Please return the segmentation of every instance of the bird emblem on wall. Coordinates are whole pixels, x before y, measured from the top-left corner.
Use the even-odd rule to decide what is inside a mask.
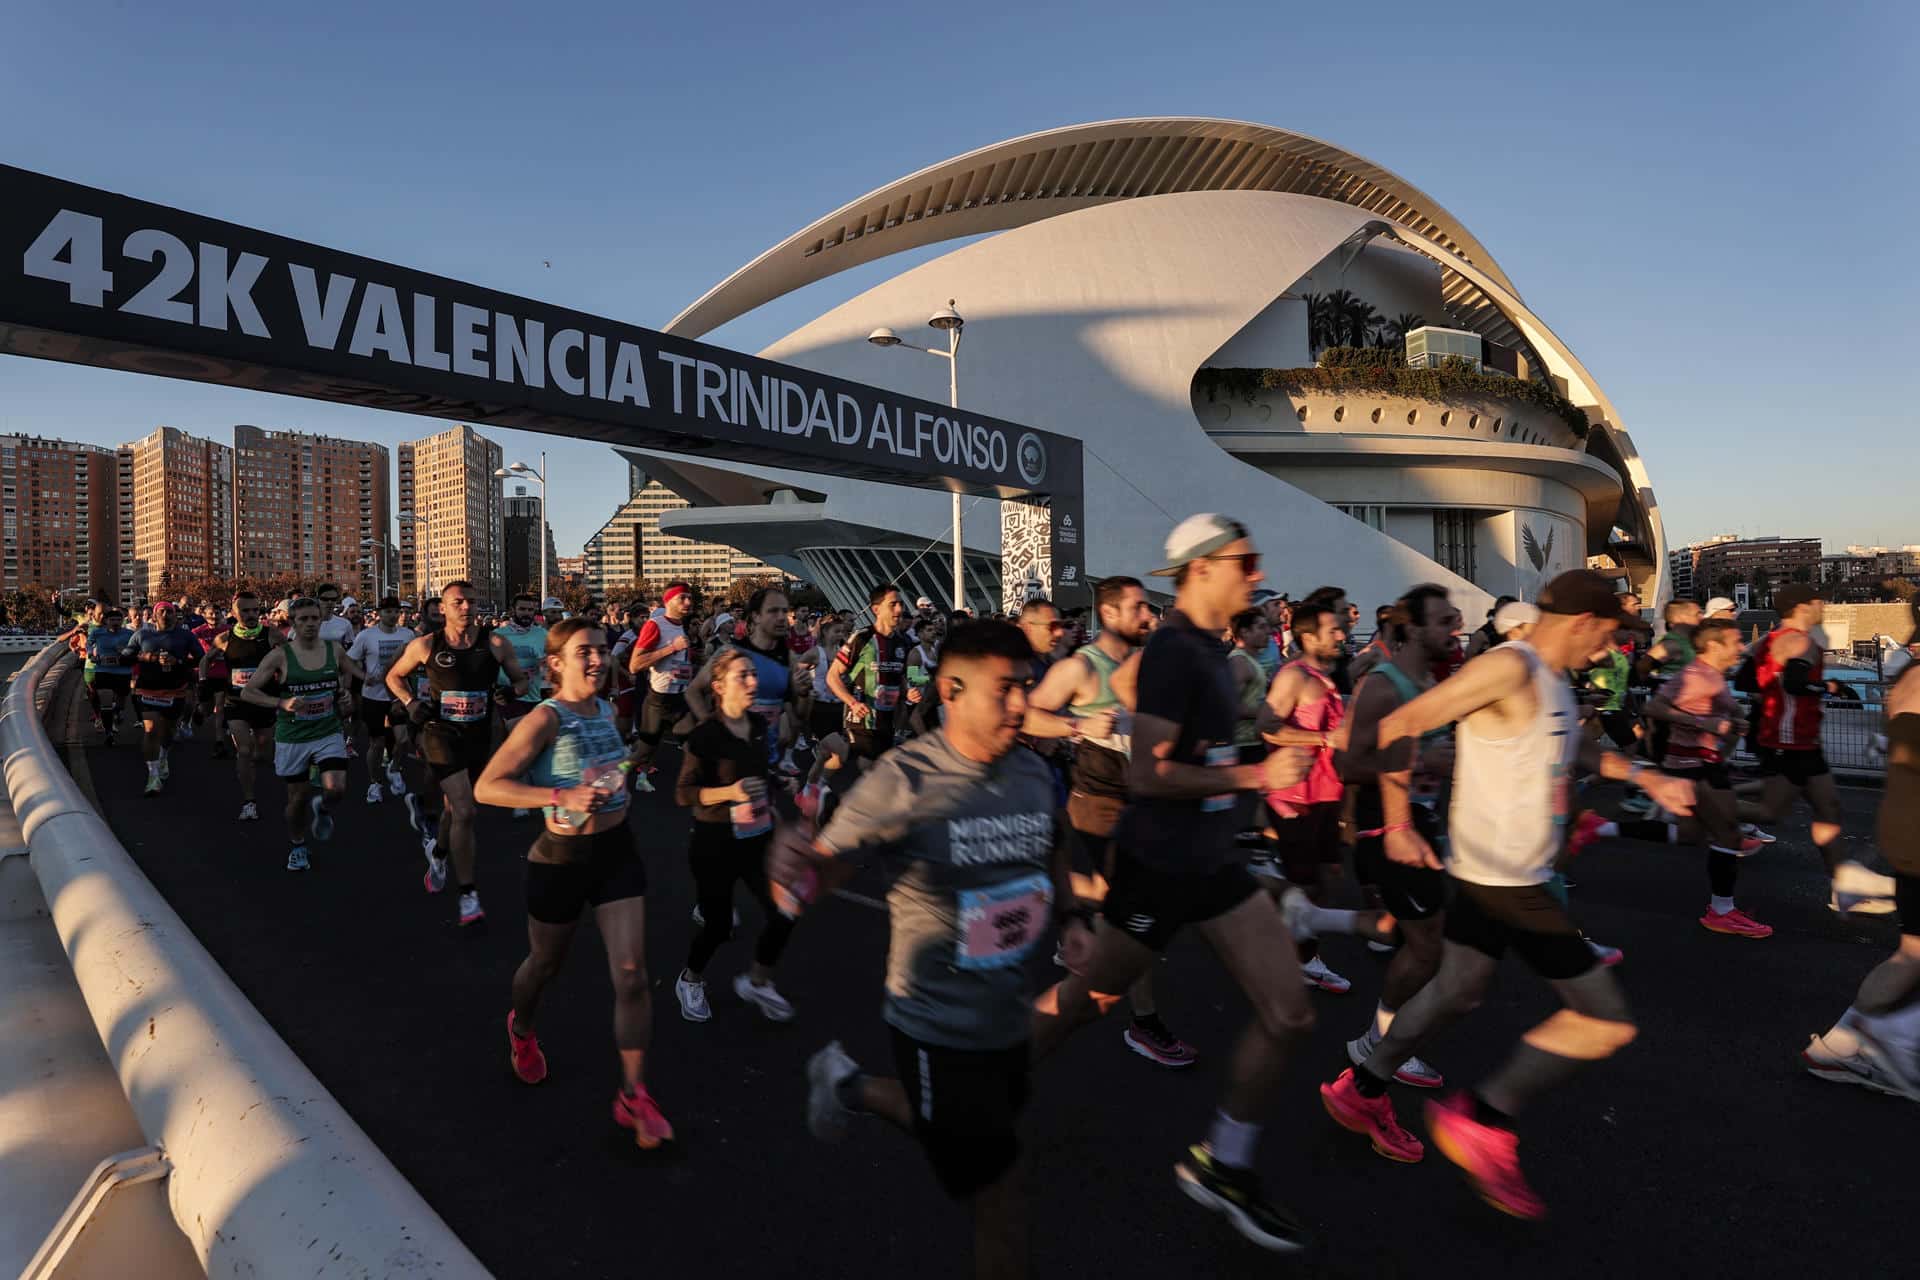
[[[1530,525],[1525,525],[1523,529],[1523,544],[1525,552],[1536,571],[1544,572],[1551,559],[1556,530],[1550,527],[1543,548],[1538,541]]]

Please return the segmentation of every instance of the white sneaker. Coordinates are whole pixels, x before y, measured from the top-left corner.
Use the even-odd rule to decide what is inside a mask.
[[[190,722],[182,721],[178,726],[176,733],[176,739],[180,741],[190,741],[194,738],[193,728]]]
[[[696,924],[704,927],[705,919],[703,911],[700,905],[696,903],[691,910],[691,919]],[[742,921],[737,906],[732,909],[732,926],[737,929]]]
[[[1858,862],[1849,860],[1839,864],[1833,873],[1830,906],[1836,912],[1877,915],[1892,913],[1896,905],[1891,901],[1896,887],[1892,877],[1873,872]]]
[[[733,986],[736,995],[745,1001],[756,1006],[769,1021],[786,1022],[793,1018],[794,1011],[789,1001],[777,991],[771,982],[762,985],[754,983],[748,974],[743,973],[736,976]]]
[[[684,1019],[691,1022],[707,1022],[712,1017],[704,981],[690,980],[683,971],[676,980],[675,992]]]
[[[387,787],[390,793],[397,797],[408,794],[403,775],[396,769],[390,768],[386,770]]]
[[[242,821],[256,821],[260,818],[256,802],[249,801],[244,803],[239,812],[237,820]]]
[[[852,1112],[841,1102],[838,1091],[842,1082],[859,1071],[858,1065],[844,1050],[839,1041],[833,1041],[810,1057],[807,1063],[808,1096],[807,1115],[808,1128],[818,1140],[831,1143],[844,1139]]]
[[[1351,982],[1331,970],[1320,956],[1316,955],[1302,965],[1302,973],[1305,984],[1335,994],[1346,994],[1351,988]]]
[[[458,894],[458,923],[462,926],[472,925],[484,920],[484,913],[476,889],[469,889]]]
[[[1396,1071],[1394,1079],[1400,1083],[1414,1087],[1430,1089],[1438,1089],[1444,1086],[1444,1076],[1416,1056],[1410,1058]],[[1375,1046],[1365,1036],[1346,1042],[1346,1053],[1351,1063],[1357,1068],[1366,1061]]]
[[[379,804],[385,799],[384,792],[380,784],[376,782],[369,785],[366,794],[366,804]]]
[[[1751,823],[1741,823],[1740,830],[1742,835],[1760,841],[1764,844],[1771,844],[1776,842],[1776,837]]]
[[[634,772],[633,791],[637,794],[653,793],[655,789],[646,772],[636,768]]]
[[[1895,1038],[1898,1030],[1888,1018],[1860,1015],[1853,1026],[1863,1050],[1878,1057],[1879,1064],[1893,1079],[1899,1092],[1911,1100],[1920,1102],[1920,1044]]]
[[[423,876],[423,888],[430,894],[441,892],[446,886],[448,874],[448,864],[446,859],[434,857],[430,847],[427,851],[428,867]]]
[[[309,803],[311,812],[310,833],[314,840],[324,842],[330,839],[333,832],[334,824],[333,817],[323,807],[323,797],[316,793],[310,797]]]
[[[290,850],[286,864],[286,871],[305,871],[309,869],[310,863],[308,852],[304,846],[296,846]]]
[[[1837,1082],[1858,1084],[1870,1089],[1893,1096],[1903,1096],[1902,1082],[1878,1050],[1863,1038],[1853,1053],[1843,1053],[1830,1046],[1822,1035],[1814,1035],[1800,1056],[1809,1073],[1820,1078]]]

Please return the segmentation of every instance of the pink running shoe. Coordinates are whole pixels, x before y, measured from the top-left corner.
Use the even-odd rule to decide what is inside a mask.
[[[1384,1094],[1371,1099],[1360,1092],[1355,1082],[1355,1069],[1349,1067],[1332,1082],[1320,1085],[1320,1094],[1328,1114],[1343,1128],[1369,1137],[1374,1151],[1389,1160],[1406,1163],[1420,1162],[1424,1155],[1424,1145],[1399,1124],[1389,1097]]]
[[[1472,1100],[1464,1093],[1456,1093],[1426,1104],[1425,1113],[1431,1137],[1442,1155],[1465,1172],[1477,1193],[1494,1208],[1522,1220],[1540,1220],[1546,1216],[1546,1206],[1524,1179],[1517,1156],[1517,1136],[1510,1131],[1481,1123],[1474,1118]]]
[[[510,1064],[516,1077],[525,1084],[534,1085],[543,1081],[547,1075],[547,1064],[536,1037],[530,1034],[522,1036],[515,1032],[513,1016],[510,1010],[507,1020],[507,1030],[510,1046]]]
[[[1598,838],[1598,828],[1607,821],[1599,813],[1587,809],[1581,815],[1568,839],[1567,854],[1569,859],[1578,856]]]
[[[630,1093],[623,1089],[616,1096],[613,1106],[613,1114],[616,1125],[634,1130],[636,1145],[644,1149],[652,1149],[674,1138],[674,1131],[648,1092],[642,1087],[638,1093]]]
[[[1756,921],[1736,908],[1723,914],[1710,910],[1699,919],[1699,923],[1709,931],[1757,939],[1769,938],[1774,931],[1772,927]]]

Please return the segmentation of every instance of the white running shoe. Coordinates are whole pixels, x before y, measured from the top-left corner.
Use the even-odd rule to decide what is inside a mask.
[[[736,976],[732,987],[739,998],[757,1007],[764,1017],[771,1021],[785,1023],[793,1018],[794,1010],[789,1001],[769,982],[764,985],[755,984],[747,973],[743,973]]]
[[[448,874],[448,864],[446,859],[434,857],[430,847],[427,851],[428,867],[423,876],[423,888],[430,894],[441,892],[446,886]]]
[[[1741,823],[1740,828],[1741,834],[1746,837],[1759,840],[1762,844],[1771,844],[1776,842],[1776,837],[1751,823]]]
[[[309,869],[310,863],[308,852],[304,846],[295,846],[290,850],[286,864],[286,871],[305,871]]]
[[[684,971],[676,979],[675,992],[684,1019],[691,1022],[708,1022],[712,1016],[704,981],[689,980]]]
[[[469,889],[459,893],[458,906],[459,910],[458,923],[462,926],[473,925],[483,920],[485,915],[476,889]]]
[[[691,911],[691,919],[696,924],[704,927],[705,919],[703,911],[700,905],[696,902]],[[742,921],[737,906],[732,909],[732,926],[737,929]]]
[[[407,794],[407,789],[403,775],[399,770],[391,767],[385,771],[388,789],[392,795],[399,797]]]
[[[1395,1081],[1417,1088],[1438,1089],[1444,1086],[1444,1076],[1416,1056],[1408,1059],[1395,1074]],[[1368,1042],[1368,1037],[1362,1036],[1346,1043],[1346,1053],[1351,1063],[1356,1067],[1362,1065],[1370,1055],[1374,1046]]]
[[[1305,984],[1333,994],[1344,994],[1351,990],[1351,982],[1331,970],[1320,956],[1316,955],[1302,965],[1302,973]]]
[[[1855,1084],[1893,1096],[1902,1096],[1903,1089],[1899,1078],[1878,1050],[1864,1039],[1860,1039],[1856,1051],[1850,1054],[1837,1051],[1827,1043],[1822,1035],[1813,1035],[1800,1055],[1808,1072],[1825,1080]]]
[[[859,1066],[844,1050],[839,1041],[833,1041],[810,1057],[806,1069],[808,1084],[807,1122],[809,1130],[820,1141],[833,1143],[844,1139],[852,1114],[840,1099],[839,1088],[846,1079],[858,1073]]]
[[[646,772],[640,769],[635,769],[632,789],[637,794],[653,793],[655,789]]]
[[[376,782],[370,784],[367,790],[365,803],[370,804],[378,804],[383,802],[385,794],[380,784]]]
[[[1838,912],[1876,915],[1892,913],[1896,906],[1891,900],[1896,889],[1893,877],[1873,872],[1858,862],[1850,860],[1838,864],[1833,873],[1829,907]]]
[[[163,751],[158,758],[158,772],[160,779],[164,782],[170,778],[170,763],[167,754]]]
[[[310,833],[314,840],[324,842],[330,839],[334,828],[333,816],[324,809],[322,795],[315,793],[309,800],[311,813]]]
[[[259,813],[257,803],[249,801],[244,803],[239,812],[237,821],[259,821]]]
[[[190,741],[194,738],[193,728],[191,722],[182,720],[176,732],[176,739],[180,741]]]

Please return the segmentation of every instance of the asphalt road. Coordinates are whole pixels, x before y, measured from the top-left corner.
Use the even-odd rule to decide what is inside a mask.
[[[701,1027],[681,1020],[671,989],[692,930],[683,814],[664,795],[638,799],[652,886],[648,953],[657,1003],[650,1083],[680,1135],[673,1148],[641,1153],[609,1120],[616,1079],[603,952],[589,927],[540,1014],[550,1080],[530,1089],[510,1077],[503,1033],[509,975],[524,954],[520,877],[535,823],[484,810],[479,829],[487,932],[471,937],[455,927],[451,897],[423,893],[419,852],[397,802],[368,807],[358,765],[331,843],[315,847],[310,874],[286,873],[277,782],[263,784],[264,821],[241,825],[230,764],[208,759],[205,739],[177,747],[167,793],[145,800],[136,748],[103,749],[89,730],[70,755],[134,857],[253,1002],[476,1253],[501,1277],[730,1274],[940,1278],[967,1273],[967,1227],[904,1136],[866,1122],[839,1148],[817,1145],[804,1130],[802,1063],[832,1037],[871,1065],[887,1062],[878,1006],[887,921],[872,905],[834,899],[803,921],[779,975],[800,1016],[778,1027],[739,1005],[728,984],[748,958],[756,908],[741,895],[744,927],[709,970],[715,1020]],[[1828,1026],[1896,936],[1889,919],[1834,917],[1801,814],[1745,869],[1740,904],[1778,930],[1765,942],[1709,935],[1696,924],[1707,894],[1698,854],[1605,841],[1578,864],[1574,908],[1589,934],[1627,950],[1620,973],[1641,1022],[1640,1040],[1523,1119],[1523,1157],[1553,1216],[1529,1226],[1488,1210],[1437,1154],[1418,1167],[1386,1163],[1324,1116],[1313,1087],[1345,1066],[1341,1042],[1365,1026],[1379,963],[1350,939],[1327,943],[1329,962],[1356,981],[1350,996],[1315,995],[1321,1025],[1294,1067],[1260,1153],[1268,1185],[1321,1230],[1321,1249],[1297,1262],[1260,1252],[1175,1191],[1171,1163],[1204,1129],[1245,1004],[1198,938],[1179,939],[1160,970],[1165,1018],[1203,1053],[1197,1068],[1173,1074],[1124,1051],[1119,1020],[1090,1028],[1041,1069],[1028,1119],[1037,1269],[1043,1275],[1585,1276],[1911,1274],[1900,1221],[1913,1212],[1915,1185],[1897,1136],[1920,1132],[1913,1103],[1812,1079],[1797,1064],[1806,1037]],[[1546,988],[1510,959],[1485,1006],[1422,1053],[1456,1082],[1477,1080],[1552,1003]],[[1867,833],[1878,792],[1847,790],[1850,831]],[[1418,1091],[1395,1088],[1402,1118],[1417,1130]]]

